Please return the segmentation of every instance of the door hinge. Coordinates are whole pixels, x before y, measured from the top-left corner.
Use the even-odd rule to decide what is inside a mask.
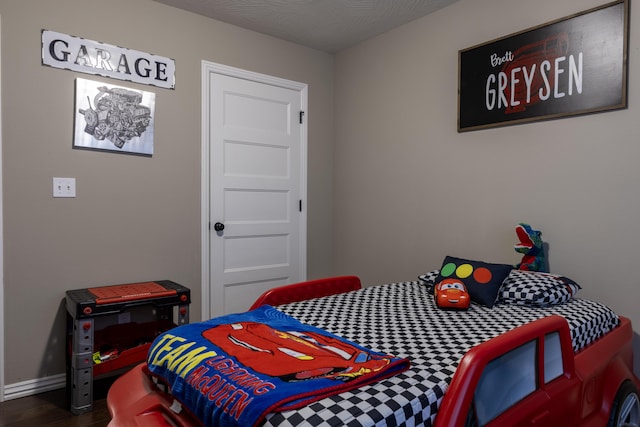
[[[299,123],[302,124],[303,122],[303,118],[305,114],[305,112],[304,111],[300,111],[299,118]]]
[[[302,212],[302,200],[299,200],[299,212]]]

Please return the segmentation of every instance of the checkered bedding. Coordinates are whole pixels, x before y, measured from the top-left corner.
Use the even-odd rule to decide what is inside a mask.
[[[410,358],[412,366],[409,370],[383,381],[321,400],[298,410],[272,414],[267,417],[266,426],[375,426],[420,425],[431,426],[439,406],[461,358],[471,347],[525,323],[554,314],[564,316],[569,322],[574,351],[578,351],[619,324],[618,316],[607,307],[599,303],[581,299],[573,299],[564,304],[543,308],[535,308],[519,305],[497,304],[491,309],[473,304],[468,311],[443,311],[436,308],[430,288],[423,281],[395,283],[364,288],[357,291],[276,307],[280,310],[304,322],[324,329],[377,351]]]

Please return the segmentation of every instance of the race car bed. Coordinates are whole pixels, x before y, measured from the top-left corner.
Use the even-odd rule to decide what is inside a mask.
[[[544,374],[544,380],[530,378],[534,388],[558,388],[566,380],[559,411],[576,414],[574,418],[561,418],[532,425],[566,425],[567,420],[578,425],[603,425],[611,417],[638,419],[637,378],[633,375],[631,350],[632,330],[629,321],[601,303],[573,297],[579,285],[560,280],[560,286],[552,289],[517,273],[507,279],[511,286],[502,287],[496,303],[491,307],[473,303],[468,310],[441,310],[434,303],[432,287],[439,271],[434,271],[415,281],[378,285],[336,294],[266,308],[366,348],[377,354],[387,354],[411,363],[407,370],[401,369],[353,389],[331,393],[299,408],[272,411],[259,419],[260,424],[268,426],[390,426],[394,425],[457,426],[492,425],[526,425],[512,420],[494,424],[506,418],[499,413],[516,405],[521,384],[509,389],[507,377],[519,378],[522,372],[531,377]],[[220,425],[214,420],[203,421],[202,404],[188,398],[199,393],[181,390],[186,386],[202,387],[205,382],[189,381],[175,382],[176,376],[158,379],[159,373],[143,364],[118,379],[109,392],[108,405],[113,417],[112,427],[152,425]],[[535,352],[545,350],[544,360],[529,368],[516,365],[528,357],[510,357],[499,371],[503,373],[499,378],[504,387],[482,384],[480,370],[505,353],[517,353],[531,342]],[[516,397],[514,401],[503,404],[504,408],[484,409],[476,402],[482,398],[472,389],[481,387],[495,400]],[[155,387],[155,383],[181,389],[180,401]],[[620,389],[626,384],[632,392],[620,397]],[[558,353],[547,361],[547,353],[557,346]],[[536,395],[531,390],[522,395]]]

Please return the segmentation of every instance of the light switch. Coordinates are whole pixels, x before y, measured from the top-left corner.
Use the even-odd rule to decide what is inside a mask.
[[[69,178],[53,177],[53,197],[72,198],[76,198],[76,182],[75,178]]]

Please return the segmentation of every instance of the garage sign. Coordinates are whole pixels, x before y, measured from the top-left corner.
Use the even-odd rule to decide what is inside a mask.
[[[68,35],[48,30],[42,30],[42,61],[43,65],[89,74],[97,75],[170,89],[175,89],[175,63],[173,59],[168,58]]]

